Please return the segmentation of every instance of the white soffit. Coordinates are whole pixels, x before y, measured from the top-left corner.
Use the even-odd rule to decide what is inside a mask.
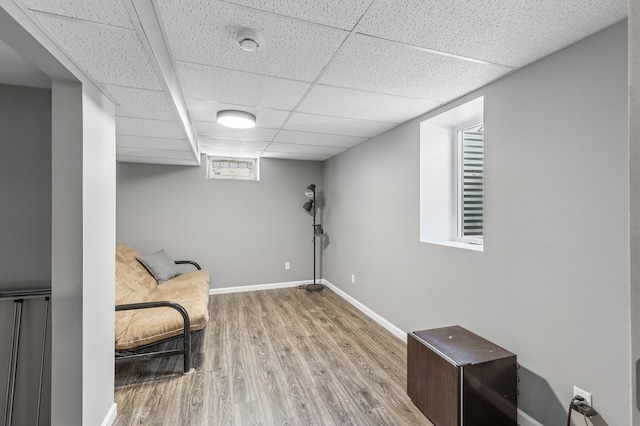
[[[283,0],[228,0],[228,2],[281,15],[299,19],[331,27],[347,30],[351,30],[362,16],[372,2],[372,0],[360,0],[340,1],[314,0],[297,1]]]
[[[175,60],[304,81],[314,81],[333,54],[347,36],[346,32],[259,12],[222,3],[205,0],[158,0],[162,16]],[[235,39],[236,30],[243,27],[251,28],[263,36],[259,49],[254,52],[247,52],[240,48]]]
[[[41,88],[51,88],[51,79],[37,68],[12,49],[6,44],[0,40],[0,84],[14,85]]]
[[[359,31],[373,36],[515,67],[519,67],[545,56],[627,17],[627,0],[520,0],[469,2],[469,0],[378,0],[369,16],[360,24]]]

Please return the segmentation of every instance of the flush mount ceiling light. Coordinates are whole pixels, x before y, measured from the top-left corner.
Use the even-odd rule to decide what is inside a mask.
[[[242,129],[246,129],[255,127],[256,123],[256,119],[255,115],[245,111],[235,110],[222,110],[217,113],[217,121],[218,123],[228,127]]]
[[[254,30],[250,28],[243,27],[237,30],[235,34],[236,41],[243,50],[250,52],[254,52],[259,48],[261,43],[259,34]]]

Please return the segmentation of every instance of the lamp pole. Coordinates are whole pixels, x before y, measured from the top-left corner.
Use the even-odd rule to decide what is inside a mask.
[[[316,257],[317,253],[316,246],[316,236],[321,226],[316,223],[316,215],[317,211],[316,198],[315,184],[311,184],[306,189],[305,193],[310,200],[303,206],[308,213],[312,208],[313,210],[312,214],[313,218],[313,238],[312,242],[313,246],[313,283],[305,285],[305,289],[310,292],[314,292],[323,290],[323,285],[316,282]],[[308,206],[310,202],[311,206]]]
[[[315,192],[314,190],[313,205],[313,284],[315,287],[316,283],[316,201]]]

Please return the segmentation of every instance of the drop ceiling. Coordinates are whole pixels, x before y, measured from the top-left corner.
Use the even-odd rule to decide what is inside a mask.
[[[200,153],[230,156],[279,158],[323,161],[415,117],[452,100],[626,18],[628,0],[446,0],[225,0],[12,0],[32,12],[34,21],[116,102],[117,156],[119,161],[188,165],[198,165]],[[50,80],[0,41],[0,79],[1,83],[48,87]],[[258,126],[244,131],[227,128],[215,123],[216,112],[223,109],[238,109],[255,113]],[[233,35],[241,27],[254,28],[261,36],[261,46],[256,52],[246,52],[238,46]]]

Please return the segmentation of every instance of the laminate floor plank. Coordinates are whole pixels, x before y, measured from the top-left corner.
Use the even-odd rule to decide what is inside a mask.
[[[115,400],[118,405],[118,415],[114,425],[202,426],[271,425],[432,425],[406,395],[406,345],[353,306],[328,289],[313,294],[297,288],[215,295],[211,296],[209,307],[210,319],[207,328],[193,337],[195,374],[182,375],[182,357],[170,357],[116,366]],[[163,349],[175,347],[181,343],[175,340],[161,345]]]

